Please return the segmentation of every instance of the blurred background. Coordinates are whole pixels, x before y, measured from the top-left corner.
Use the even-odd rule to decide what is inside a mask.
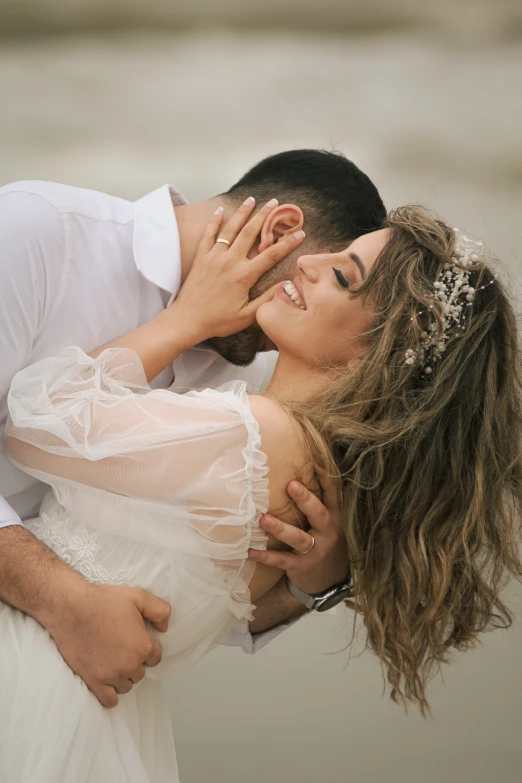
[[[91,188],[134,199],[168,181],[193,201],[224,191],[259,158],[284,149],[308,146],[343,150],[376,182],[388,207],[419,201],[436,210],[453,225],[483,239],[509,268],[515,286],[522,277],[522,4],[516,0],[189,0],[0,0],[0,184],[20,179],[48,179]],[[186,783],[345,783],[519,783],[522,779],[522,726],[521,621],[511,631],[484,635],[482,647],[458,658],[430,688],[434,719],[427,723],[412,711],[407,716],[383,694],[379,663],[364,648],[361,630],[349,660],[350,613],[341,610],[304,619],[253,658],[233,649],[218,649],[181,679],[169,685],[182,780]],[[520,614],[522,593],[513,587],[506,593],[511,607]]]

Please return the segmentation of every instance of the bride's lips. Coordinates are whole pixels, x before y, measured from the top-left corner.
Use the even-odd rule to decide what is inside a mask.
[[[300,280],[297,281],[287,280],[282,283],[278,293],[280,297],[284,299],[287,303],[292,304],[299,309],[306,310],[306,306],[303,293],[302,292],[302,286]],[[298,287],[296,286],[296,282],[298,283]]]

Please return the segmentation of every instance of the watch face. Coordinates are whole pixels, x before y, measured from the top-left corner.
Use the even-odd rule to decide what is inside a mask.
[[[335,606],[351,594],[351,587],[352,586],[348,585],[330,595],[323,600],[315,607],[317,611],[321,612],[326,611],[331,608]]]

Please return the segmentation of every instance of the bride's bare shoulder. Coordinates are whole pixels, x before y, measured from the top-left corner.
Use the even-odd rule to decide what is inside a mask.
[[[273,400],[265,396],[255,395],[249,395],[249,401],[251,410],[258,423],[262,442],[261,447],[266,455],[271,472],[283,471],[285,479],[290,475],[289,481],[301,475],[307,463],[307,456],[304,438],[298,425],[289,413]]]
[[[315,473],[309,459],[304,438],[299,427],[291,415],[278,405],[274,400],[260,396],[249,396],[250,404],[253,415],[258,421],[261,438],[261,448],[267,458],[269,489],[269,512],[282,521],[295,526],[302,527],[306,524],[305,518],[287,493],[288,484],[296,479],[313,491],[316,486]],[[289,549],[271,534],[268,538],[268,547],[272,549]]]

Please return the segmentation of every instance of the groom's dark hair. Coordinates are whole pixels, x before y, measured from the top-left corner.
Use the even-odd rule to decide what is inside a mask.
[[[298,247],[260,278],[250,291],[251,298],[257,297],[279,280],[287,279],[301,254],[344,250],[358,236],[382,228],[387,213],[381,198],[372,182],[356,165],[340,153],[309,149],[303,149],[278,153],[259,162],[222,196],[235,206],[252,195],[259,206],[274,197],[281,203],[292,203],[300,207],[303,213],[306,238]],[[237,365],[248,365],[255,357],[261,334],[260,326],[255,324],[237,334],[210,340],[217,351],[230,362]]]
[[[307,239],[337,249],[345,247],[358,236],[381,228],[386,215],[385,207],[376,187],[364,173],[341,153],[310,149],[301,149],[282,152],[266,158],[254,166],[235,184],[224,195],[238,202],[250,196],[255,197],[258,204],[276,197],[280,203],[291,202],[297,204],[303,211]]]

